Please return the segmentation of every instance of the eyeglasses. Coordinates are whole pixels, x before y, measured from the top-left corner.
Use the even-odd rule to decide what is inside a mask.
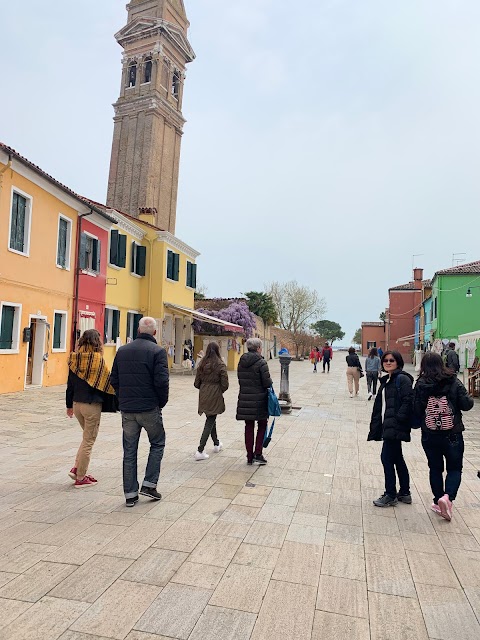
[[[394,363],[397,361],[394,359],[384,359],[383,362],[386,363]]]

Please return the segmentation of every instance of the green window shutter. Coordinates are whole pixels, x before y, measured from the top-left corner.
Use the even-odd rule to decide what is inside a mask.
[[[174,255],[173,262],[173,280],[178,281],[179,279],[179,271],[180,255],[174,252],[173,257]]]
[[[192,268],[192,263],[188,261],[187,262],[186,285],[189,287],[191,287],[191,279],[192,271],[191,266]]]
[[[145,276],[146,270],[146,247],[137,245],[136,250],[137,251],[136,270],[137,275],[141,276]]]
[[[133,322],[133,326],[132,337],[134,339],[137,337],[139,322],[143,316],[142,314],[134,314]]]
[[[104,311],[104,343],[105,345],[108,341],[108,321],[109,311],[110,310],[106,309]]]
[[[112,315],[112,341],[115,342],[119,335],[120,313],[121,312],[117,310],[113,310]]]
[[[119,231],[112,229],[110,235],[110,256],[109,260],[110,264],[114,265],[118,265],[118,261],[119,235]]]
[[[94,239],[93,243],[92,260],[92,267],[94,272],[100,273],[101,261],[101,244],[100,240]]]
[[[54,319],[53,342],[53,348],[57,349],[61,349],[61,340],[62,318],[62,314],[55,313]]]
[[[117,266],[124,268],[126,265],[126,246],[127,236],[119,233],[118,246],[118,255]]]
[[[25,227],[26,205],[26,199],[18,194],[14,192],[13,197],[11,219],[10,248],[24,253],[25,245]]]
[[[136,248],[137,246],[135,242],[132,242],[131,249],[131,272],[134,273],[135,273],[136,258]]]
[[[0,349],[12,349],[13,345],[13,327],[14,323],[15,307],[9,306],[3,306],[2,310],[2,314],[0,328]]]
[[[87,257],[86,252],[87,238],[86,234],[82,232],[80,237],[79,260],[79,268],[82,269],[86,269],[87,267]]]
[[[167,278],[172,279],[173,279],[173,272],[174,274],[173,266],[174,256],[173,252],[169,250],[167,253]]]
[[[196,288],[197,278],[197,265],[192,263],[191,268],[191,282],[192,282],[191,286],[192,288]]]

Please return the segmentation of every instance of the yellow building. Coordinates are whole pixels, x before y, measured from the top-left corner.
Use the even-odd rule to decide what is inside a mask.
[[[14,392],[32,387],[57,385],[65,382],[67,374],[67,358],[71,348],[72,336],[72,315],[76,261],[77,222],[79,215],[101,216],[101,212],[89,213],[93,210],[81,198],[6,145],[0,144],[0,393]]]

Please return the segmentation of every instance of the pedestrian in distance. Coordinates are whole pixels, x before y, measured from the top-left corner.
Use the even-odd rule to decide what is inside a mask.
[[[239,361],[237,372],[239,384],[239,393],[237,406],[236,419],[245,421],[245,442],[248,464],[256,463],[262,465],[268,463],[263,454],[263,444],[268,421],[268,390],[273,384],[270,375],[268,365],[262,356],[262,341],[257,338],[249,338],[246,343],[248,352],[243,354]],[[255,421],[258,425],[255,439]]]
[[[317,372],[317,365],[319,361],[320,357],[320,353],[319,348],[315,346],[311,351],[310,354],[310,359],[314,366],[313,371],[313,372]]]
[[[119,348],[113,364],[111,382],[117,394],[122,415],[123,443],[123,484],[127,507],[133,507],[138,500],[138,493],[156,500],[161,500],[161,494],[156,490],[165,446],[165,432],[163,424],[162,409],[167,404],[169,392],[169,375],[166,351],[157,344],[155,337],[157,328],[155,318],[144,317],[139,322],[138,333],[135,340]],[[138,446],[142,428],[147,432],[150,444],[150,449],[143,482],[139,492],[137,476],[137,462]]]
[[[385,493],[379,498],[373,501],[374,505],[380,507],[396,506],[399,500],[407,504],[412,504],[409,472],[403,456],[402,447],[402,442],[408,442],[412,439],[410,435],[413,409],[413,376],[403,371],[404,363],[402,355],[396,351],[387,351],[383,354],[382,361],[383,370],[388,374],[381,378],[379,391],[376,397],[373,409],[368,440],[383,441],[381,460],[384,468],[385,482]],[[399,492],[396,491],[397,474],[399,483]]]
[[[69,372],[66,393],[66,413],[69,418],[76,417],[82,429],[82,441],[77,453],[74,465],[68,474],[75,482],[73,487],[80,488],[97,485],[97,480],[92,476],[87,474],[93,447],[97,437],[100,426],[102,407],[106,395],[114,396],[115,392],[110,382],[110,372],[103,358],[103,346],[99,332],[93,328],[84,332],[78,342],[77,350],[70,354],[68,362]]]
[[[348,387],[350,398],[354,397],[353,391],[355,386],[355,395],[359,395],[359,382],[361,373],[363,373],[360,361],[358,356],[354,347],[350,347],[348,351],[348,355],[346,356],[347,368],[346,374]]]
[[[370,401],[372,397],[376,395],[378,379],[381,372],[381,361],[377,350],[374,346],[370,351],[368,356],[365,361],[365,370],[367,382],[368,400]]]
[[[456,373],[460,372],[460,364],[459,357],[455,349],[455,343],[450,342],[447,349],[445,353],[445,361],[446,367]]]
[[[383,352],[384,353],[382,348],[380,346],[378,349],[378,355],[381,360],[383,356]]]
[[[198,411],[199,415],[205,414],[206,418],[205,424],[198,448],[194,456],[197,461],[208,459],[209,455],[204,450],[210,435],[214,444],[213,451],[218,452],[222,450],[223,446],[217,435],[216,423],[217,415],[225,412],[224,392],[229,388],[229,382],[227,368],[221,358],[218,343],[210,342],[207,347],[206,352],[197,369],[194,384],[195,388],[199,389],[199,396]]]
[[[457,377],[455,371],[445,366],[440,355],[433,352],[427,352],[422,359],[419,376],[415,386],[414,399],[414,409],[415,417],[420,423],[422,431],[422,446],[425,452],[430,470],[429,475],[433,498],[431,509],[448,521],[452,519],[453,504],[460,486],[462,473],[464,448],[462,411],[469,411],[475,403]],[[443,473],[445,464],[447,473],[444,483]]]
[[[333,350],[331,346],[330,346],[328,342],[327,341],[322,349],[321,356],[321,357],[323,361],[323,373],[325,373],[325,370],[327,366],[328,374],[330,371],[330,363],[333,358]]]

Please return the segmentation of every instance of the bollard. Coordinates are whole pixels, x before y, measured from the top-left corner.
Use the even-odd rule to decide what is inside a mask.
[[[292,403],[289,391],[289,369],[292,358],[289,354],[279,355],[281,366],[280,393],[278,398],[282,413],[291,413],[292,409]]]

